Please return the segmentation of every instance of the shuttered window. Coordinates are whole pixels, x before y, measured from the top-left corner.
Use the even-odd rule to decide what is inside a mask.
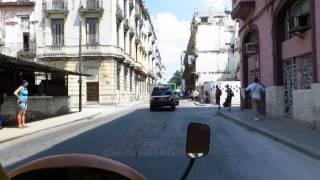
[[[63,46],[64,44],[64,19],[51,19],[52,38],[53,42],[51,43],[56,46]]]
[[[86,31],[87,45],[98,45],[99,43],[99,35],[98,31],[99,29],[98,18],[87,18],[86,21]]]

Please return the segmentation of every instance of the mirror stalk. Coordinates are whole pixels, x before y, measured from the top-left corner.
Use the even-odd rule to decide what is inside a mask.
[[[186,179],[188,176],[194,164],[195,160],[196,159],[190,158],[189,163],[183,175],[180,180],[186,180]]]

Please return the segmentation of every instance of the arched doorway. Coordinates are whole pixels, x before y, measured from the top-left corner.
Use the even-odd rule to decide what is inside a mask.
[[[256,26],[252,26],[252,28],[245,34],[242,45],[242,87],[246,88],[249,84],[253,83],[255,78],[261,79],[260,78],[260,61],[259,34],[258,29]],[[244,105],[245,109],[251,109],[251,98],[247,92],[246,91],[244,101]],[[263,106],[262,109],[264,109]]]

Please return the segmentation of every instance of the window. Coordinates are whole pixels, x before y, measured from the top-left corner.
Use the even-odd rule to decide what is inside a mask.
[[[133,72],[132,68],[130,71],[130,92],[132,92],[132,88],[133,90],[132,86]]]
[[[29,16],[23,16],[25,17],[21,17],[21,26],[22,32],[29,32],[29,27],[30,29],[29,22]]]
[[[28,32],[24,32],[23,35],[23,47],[24,51],[29,51],[30,49],[30,33]]]
[[[172,93],[173,95],[172,90],[168,87],[161,88],[157,87],[155,88],[154,88],[152,92],[152,96],[161,96],[172,95]]]
[[[128,18],[128,0],[124,0],[124,17],[127,18]]]
[[[129,55],[132,56],[132,38],[130,36],[129,41]]]
[[[127,37],[127,33],[128,32],[124,31],[124,51],[126,54],[127,46],[127,41],[126,43]]]
[[[120,27],[121,26],[117,25],[117,47],[121,46],[120,45],[120,36],[119,38],[120,35],[119,30],[120,32]]]
[[[120,90],[120,80],[121,68],[121,64],[119,63],[117,63],[117,90]]]
[[[208,23],[208,19],[210,18],[206,17],[201,17],[201,23]]]
[[[56,46],[60,46],[64,45],[64,19],[51,19],[51,23],[52,37],[52,42],[53,40],[52,44]]]
[[[291,37],[297,33],[300,33],[310,29],[310,12],[311,14],[310,0],[299,0],[288,9],[286,13],[286,21],[285,19],[286,25],[286,39],[290,39]]]
[[[98,34],[99,27],[98,18],[87,18],[86,21],[86,31],[87,45],[98,45],[99,43],[99,32]]]
[[[127,83],[128,71],[127,67],[125,67],[124,74],[124,90],[127,90]]]

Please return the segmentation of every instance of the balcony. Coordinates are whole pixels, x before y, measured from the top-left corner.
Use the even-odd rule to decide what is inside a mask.
[[[255,0],[233,0],[233,7],[232,14],[231,14],[233,19],[238,19],[245,20],[247,17],[249,15],[254,11],[255,7]]]
[[[104,10],[103,7],[103,0],[81,0],[82,9],[81,7],[80,10],[80,14],[83,15],[96,15],[100,16],[102,15]]]
[[[79,56],[79,47],[75,45],[73,46],[61,46],[47,45],[49,46],[40,47],[38,48],[37,57],[40,59],[49,60],[47,59],[62,60],[69,58],[75,58]],[[92,46],[82,45],[82,55],[84,58],[88,57],[91,59],[100,59],[103,57],[113,57],[117,58],[126,59],[126,58],[123,52],[120,48],[114,46],[108,45],[100,45]]]
[[[48,17],[50,17],[52,15],[62,15],[66,17],[67,16],[69,12],[68,8],[68,4],[67,0],[54,0],[50,1],[45,1],[43,7],[44,14]]]
[[[122,9],[118,3],[117,5],[116,16],[117,24],[120,24],[124,19],[124,14]]]

